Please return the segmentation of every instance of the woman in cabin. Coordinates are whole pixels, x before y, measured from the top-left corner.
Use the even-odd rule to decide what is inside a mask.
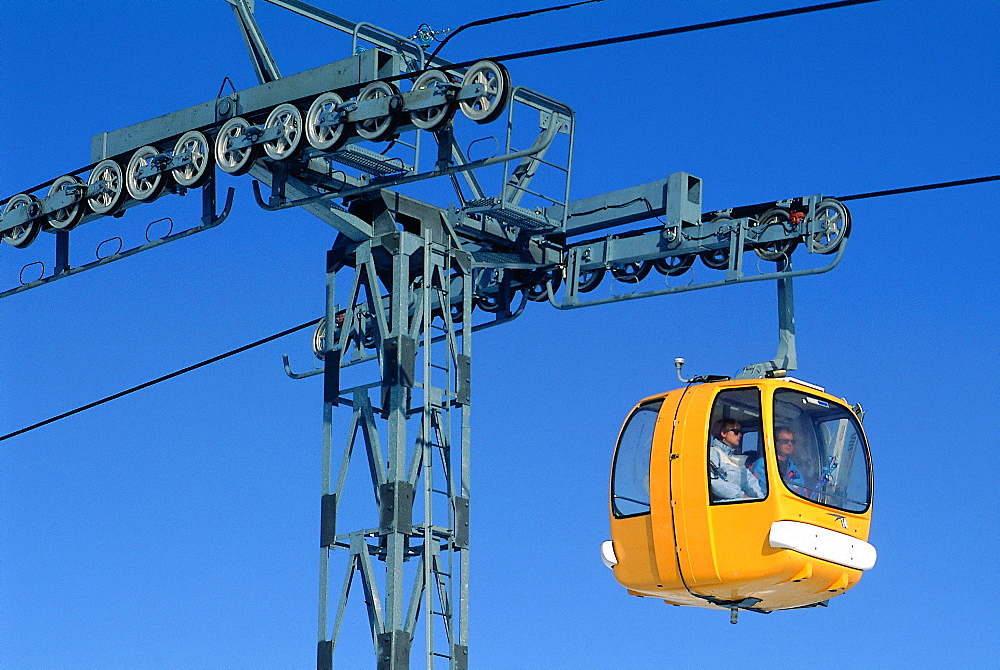
[[[709,468],[710,490],[713,502],[725,502],[750,499],[762,499],[764,495],[757,477],[753,476],[745,464],[746,457],[740,454],[740,447],[742,436],[741,424],[734,419],[721,419],[715,422],[712,431],[712,439],[709,451]]]

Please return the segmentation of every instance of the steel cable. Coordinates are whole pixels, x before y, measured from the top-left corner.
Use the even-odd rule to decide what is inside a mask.
[[[657,30],[551,47],[547,47],[486,58],[479,58],[446,66],[444,70],[457,70],[468,67],[483,60],[502,62],[636,41],[717,28],[805,14],[858,5],[875,3],[882,0],[841,0],[839,1],[763,13]],[[419,73],[410,72],[386,78],[383,81],[392,81],[416,77]]]
[[[982,177],[944,182],[915,186],[884,190],[870,192],[845,196],[837,196],[836,199],[842,201],[846,201],[880,197],[908,193],[983,183],[1000,180],[1000,175],[991,175]]]
[[[321,319],[315,319],[269,336],[165,375],[60,414],[4,435],[0,436],[1,442],[76,414],[203,367],[317,324]],[[988,176],[870,192],[839,197],[835,198],[842,201],[872,198],[983,183],[995,181],[1000,181],[1000,175]]]
[[[213,357],[162,376],[63,413],[7,434],[0,436],[0,442],[49,424],[130,394],[214,363],[317,324],[321,319],[315,319],[258,340]]]
[[[426,59],[430,64],[447,42],[460,33],[469,28],[480,26],[488,25],[508,20],[523,18],[549,12],[562,10],[602,1],[604,0],[583,0],[583,1],[562,5],[518,12],[474,21],[463,25],[451,32],[442,40],[439,43],[431,54]]]
[[[507,61],[629,42],[671,35],[792,16],[876,2],[881,0],[843,0],[833,2],[683,26],[603,39],[513,53],[488,59],[495,61]],[[314,319],[178,370],[1,436],[1,442],[25,433],[206,366],[315,325],[321,320]],[[990,182],[1000,180],[1000,174],[982,177],[876,191],[836,197],[841,201],[858,200]],[[511,19],[588,4],[601,0],[588,0],[581,2],[500,16],[468,23],[454,31],[438,45],[432,55],[436,55],[447,41],[465,29]],[[447,69],[467,67],[483,59],[475,60],[452,65]],[[390,78],[397,79],[413,76],[413,73]]]

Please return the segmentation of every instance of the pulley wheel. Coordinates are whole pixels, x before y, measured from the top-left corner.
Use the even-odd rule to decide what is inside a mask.
[[[162,193],[166,181],[164,173],[158,173],[152,176],[138,177],[139,170],[151,164],[154,158],[160,154],[159,150],[153,146],[147,145],[136,150],[133,154],[126,167],[125,174],[126,187],[130,196],[139,201],[148,202],[154,200]]]
[[[580,294],[590,292],[597,288],[605,276],[607,270],[603,267],[592,270],[581,272],[578,277],[577,290]]]
[[[232,148],[235,141],[247,134],[250,125],[248,121],[240,117],[233,117],[223,124],[215,140],[215,161],[219,168],[232,175],[241,175],[247,173],[252,167],[259,150],[259,145],[246,146],[239,148]]]
[[[321,116],[329,117],[336,113],[339,106],[343,104],[343,99],[336,92],[327,92],[318,96],[313,102],[306,114],[305,129],[307,140],[312,147],[322,151],[328,151],[334,149],[345,135],[346,125],[343,119],[335,125],[320,125]]]
[[[836,200],[827,198],[817,203],[815,219],[823,229],[813,234],[811,239],[813,250],[822,254],[831,254],[835,252],[849,235],[851,230],[851,220],[849,211],[843,204]]]
[[[666,257],[654,260],[652,264],[654,269],[663,275],[672,276],[678,276],[683,274],[691,268],[695,260],[695,254],[689,254],[678,256]]]
[[[464,316],[462,312],[462,304],[450,303],[446,307],[454,324],[458,324],[464,322]],[[431,319],[439,319],[443,322],[445,321],[443,308],[440,306],[431,309]],[[472,309],[476,308],[477,304],[474,297]]]
[[[179,138],[173,150],[173,155],[177,156],[184,153],[189,153],[191,162],[172,171],[172,176],[178,185],[188,188],[198,188],[203,185],[209,176],[212,157],[212,152],[207,136],[199,131],[189,131]]]
[[[490,313],[496,313],[504,311],[510,305],[509,301],[505,304],[501,297],[499,289],[498,291],[478,294],[474,294],[474,300],[475,306],[484,311]]]
[[[647,276],[652,266],[651,261],[634,262],[611,268],[611,274],[616,280],[627,283],[638,283]]]
[[[481,95],[473,99],[461,101],[459,106],[466,117],[478,123],[488,123],[498,118],[505,108],[511,96],[511,86],[509,73],[503,65],[488,60],[484,60],[476,63],[467,70],[462,82],[463,86],[482,84],[484,90]]]
[[[104,192],[87,197],[87,203],[93,212],[103,215],[112,215],[123,205],[125,188],[121,167],[114,160],[108,159],[97,164],[91,172],[88,178],[88,186],[94,186],[103,181],[105,185]]]
[[[550,270],[532,272],[529,278],[525,290],[525,294],[528,299],[535,302],[544,302],[549,300],[548,283],[551,282],[553,291],[557,291],[561,284],[562,278],[561,272],[557,269],[548,269]]]
[[[326,324],[326,317],[321,317],[313,332],[312,346],[314,354],[320,361],[325,359],[327,333]]]
[[[706,266],[712,269],[721,270],[727,269],[729,265],[730,251],[727,247],[720,249],[710,250],[699,253],[699,257]]]
[[[798,239],[789,239],[757,244],[753,247],[756,254],[763,260],[776,262],[782,259],[788,259],[798,244]],[[757,226],[769,227],[775,225],[779,225],[786,228],[790,219],[788,210],[781,208],[772,208],[761,214],[757,219]]]
[[[379,141],[387,139],[392,135],[399,121],[398,116],[390,110],[387,115],[358,121],[355,125],[355,130],[360,137],[373,141]],[[398,89],[391,83],[380,81],[376,81],[369,84],[362,89],[357,99],[358,103],[381,98],[391,98],[399,94]]]
[[[510,286],[511,270],[483,268],[477,271],[474,275],[473,301],[478,308],[489,313],[499,313],[508,308],[514,294]],[[509,297],[505,302],[502,296],[506,292]]]
[[[48,216],[48,222],[52,229],[69,231],[78,225],[85,213],[82,197],[82,189],[67,190],[66,186],[80,186],[84,184],[83,180],[73,175],[67,175],[56,178],[46,195],[51,196],[65,191],[74,196],[74,203],[66,207],[50,212]]]
[[[302,114],[296,106],[286,102],[274,108],[269,115],[265,123],[266,130],[277,126],[283,127],[284,133],[282,137],[264,143],[264,150],[269,157],[275,160],[285,160],[295,155],[300,147],[303,134],[303,121]]]
[[[32,218],[2,233],[2,241],[16,248],[24,248],[30,245],[37,236],[41,228],[41,221],[36,218]],[[5,215],[18,209],[27,208],[30,215],[40,208],[37,199],[28,194],[19,194],[10,198],[4,207],[3,213]]]
[[[726,248],[705,251],[698,254],[704,265],[712,269],[720,270],[727,269],[729,264],[730,249]],[[720,232],[727,222],[731,222],[731,218],[727,216],[717,216],[710,222],[713,224],[718,224]]]
[[[456,107],[452,99],[445,97],[441,105],[410,111],[410,122],[417,128],[428,131],[436,131],[448,123],[453,117]],[[429,70],[420,75],[415,81],[411,90],[420,90],[435,87],[439,84],[450,84],[450,78],[443,72],[439,70]]]
[[[473,299],[477,307],[482,310],[489,313],[496,313],[501,311],[502,305],[499,294],[498,292],[493,294],[478,294],[474,295]]]

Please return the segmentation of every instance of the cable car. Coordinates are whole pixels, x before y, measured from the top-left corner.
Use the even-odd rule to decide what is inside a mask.
[[[661,598],[669,604],[729,609],[733,624],[740,609],[761,612],[826,605],[830,598],[850,590],[876,561],[876,549],[867,542],[871,518],[872,472],[869,450],[860,420],[862,411],[808,383],[787,377],[714,381],[694,384],[643,400],[632,411],[621,430],[613,458],[610,493],[611,540],[602,545],[602,558],[630,595]]]

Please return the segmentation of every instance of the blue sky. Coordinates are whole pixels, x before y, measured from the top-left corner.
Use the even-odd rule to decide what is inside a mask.
[[[998,415],[998,301],[993,214],[1000,191],[997,183],[852,202],[853,233],[844,261],[831,273],[797,281],[798,375],[865,406],[876,477],[872,540],[880,560],[856,589],[820,610],[744,616],[735,628],[723,612],[675,608],[625,595],[598,557],[607,536],[607,478],[613,442],[624,416],[638,399],[677,386],[672,360],[683,355],[691,373],[731,374],[774,353],[774,286],[746,285],[569,312],[533,304],[517,322],[476,336],[474,360],[472,663],[483,668],[656,668],[738,660],[778,667],[980,667],[996,665],[994,568],[998,535],[993,421]],[[287,351],[298,369],[310,365],[309,334],[302,333],[0,444],[0,666],[12,668],[292,668],[314,664],[322,386],[317,379],[293,382],[282,373],[280,355]],[[834,195],[997,174],[1000,9],[994,3],[885,0],[873,5],[511,63],[512,80],[570,104],[578,112],[573,198],[661,179],[680,169],[703,178],[706,210],[816,193]],[[18,428],[322,314],[323,264],[333,231],[301,211],[267,214],[256,207],[247,177],[222,181],[239,189],[233,214],[221,228],[0,302],[2,433]],[[242,90],[256,83],[231,12],[223,0],[135,3],[38,1],[0,4],[0,196],[5,197],[89,163],[90,136],[211,99],[226,75]],[[441,54],[455,61],[796,6],[790,2],[607,2],[598,5],[462,33]],[[477,18],[539,6],[536,2],[324,3],[323,9],[409,34],[421,23],[452,28]],[[258,2],[259,20],[283,73],[289,74],[350,55],[342,35]],[[149,222],[168,215],[181,227],[199,215],[197,198],[170,197],[80,229],[86,245],[117,235],[134,242]],[[0,249],[1,291],[11,284],[43,239],[28,250]],[[370,667],[363,634],[337,658],[342,667]],[[364,628],[364,608],[356,602],[348,632]]]

